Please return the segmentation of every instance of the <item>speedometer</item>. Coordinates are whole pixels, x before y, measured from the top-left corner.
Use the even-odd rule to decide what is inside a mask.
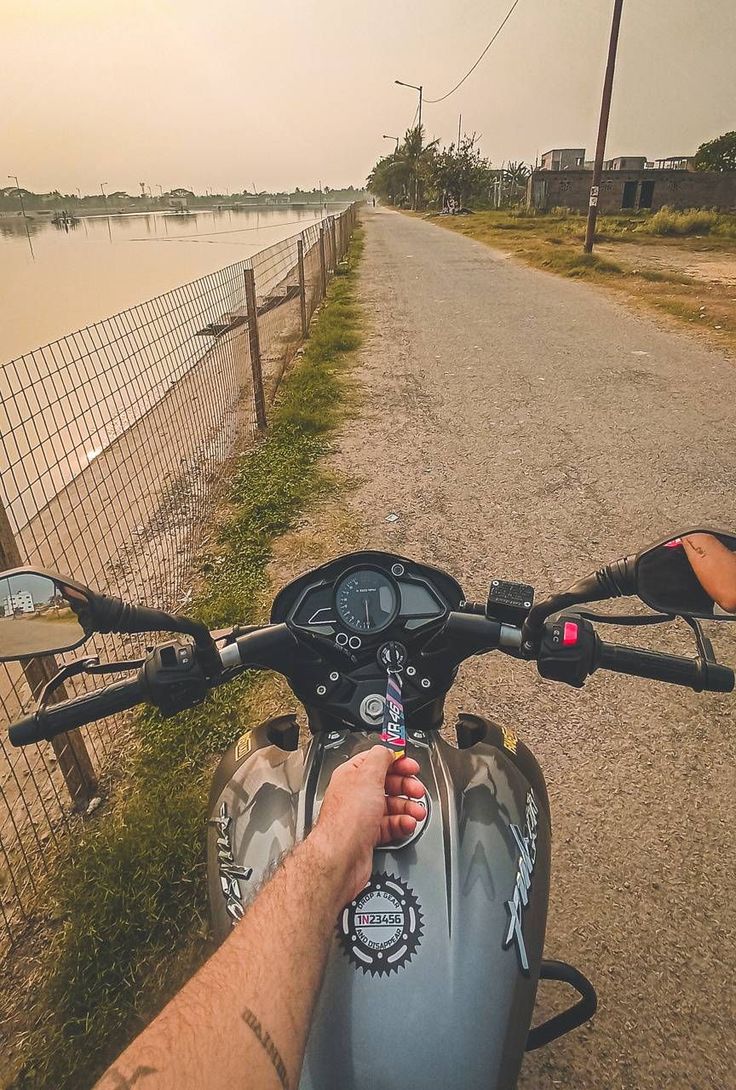
[[[379,632],[388,627],[395,617],[399,608],[399,596],[396,586],[390,578],[379,571],[365,569],[352,572],[343,578],[337,585],[335,591],[335,599],[337,614],[346,627],[355,632],[366,633]]]

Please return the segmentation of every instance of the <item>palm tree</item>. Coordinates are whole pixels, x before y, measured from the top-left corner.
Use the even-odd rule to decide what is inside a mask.
[[[414,188],[412,200],[412,210],[416,210],[419,199],[419,179],[422,167],[432,156],[439,142],[435,140],[425,146],[423,144],[423,127],[418,126],[408,130],[398,154],[407,164],[414,180]]]

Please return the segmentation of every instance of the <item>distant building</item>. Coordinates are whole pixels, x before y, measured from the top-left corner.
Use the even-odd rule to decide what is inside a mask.
[[[583,168],[585,163],[585,148],[579,149],[553,149],[542,154],[541,170],[557,171]]]
[[[5,617],[10,617],[19,612],[26,614],[35,612],[35,607],[31,592],[25,591],[17,591],[5,599],[4,608],[4,613]]]
[[[685,156],[673,156],[654,160],[654,169],[680,170],[685,170],[690,169],[690,165],[693,157]]]
[[[665,205],[674,209],[710,208],[722,210],[736,210],[736,172],[701,172],[684,169],[645,169],[638,170],[618,169],[606,170],[602,173],[598,198],[598,210],[604,212],[650,210],[655,211]],[[527,206],[544,211],[559,207],[582,212],[588,209],[591,184],[591,171],[579,169],[558,171],[538,170],[531,175],[527,187]]]
[[[608,170],[644,170],[647,166],[647,156],[620,156],[604,162],[603,169]]]

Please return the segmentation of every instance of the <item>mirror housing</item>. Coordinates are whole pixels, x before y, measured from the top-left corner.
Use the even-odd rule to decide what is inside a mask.
[[[57,573],[27,568],[19,568],[0,574],[0,661],[11,661],[68,651],[80,646],[92,633],[93,629],[90,625],[89,610],[93,594],[87,588]]]
[[[207,626],[201,622],[148,607],[134,605],[98,593],[66,576],[42,569],[19,568],[0,573],[0,661],[10,661],[72,650],[95,633],[140,634],[151,632],[178,632],[193,637],[199,653],[201,664],[208,679],[216,676],[223,670],[220,656]],[[72,614],[76,627],[67,629],[66,643],[58,631],[51,631],[49,621],[42,627],[35,625],[32,637],[28,626],[22,632],[2,623],[6,619],[12,624],[16,611],[15,592],[25,605],[27,621],[39,619],[34,597],[34,592],[46,612],[55,598]],[[3,618],[5,600],[12,616]],[[36,591],[29,589],[33,580],[39,580]]]
[[[635,592],[646,605],[659,612],[674,615],[682,615],[700,619],[736,621],[736,534],[708,528],[697,528],[669,536],[639,553],[636,558],[634,572]]]

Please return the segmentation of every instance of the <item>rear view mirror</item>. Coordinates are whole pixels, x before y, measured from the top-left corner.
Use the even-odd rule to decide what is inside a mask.
[[[89,606],[88,592],[78,584],[51,573],[21,569],[0,574],[0,661],[14,660],[70,650],[80,645],[88,637],[79,617]]]
[[[736,620],[736,535],[714,530],[696,530],[660,543],[639,554],[636,560],[635,574],[636,592],[645,603],[658,612],[715,620]]]

